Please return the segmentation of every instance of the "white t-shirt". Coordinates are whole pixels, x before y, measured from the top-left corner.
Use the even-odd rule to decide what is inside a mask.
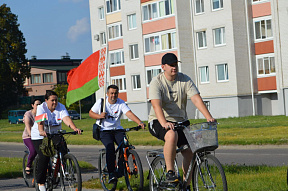
[[[106,98],[106,104],[105,109],[106,115],[105,119],[102,119],[101,127],[101,131],[105,130],[122,129],[124,128],[121,125],[120,119],[123,113],[126,114],[126,112],[130,111],[130,109],[124,101],[118,98],[115,104],[111,104],[108,102],[108,98]],[[101,99],[98,99],[91,109],[94,113],[100,114],[101,112]],[[99,125],[100,120],[98,120],[95,122]]]
[[[41,115],[45,113],[47,113],[48,120],[45,121],[44,130],[49,133],[55,133],[62,128],[61,124],[64,117],[69,116],[68,112],[64,105],[60,103],[58,103],[54,111],[52,113],[48,108],[46,102],[43,102],[41,105],[37,106],[37,109],[36,116]],[[38,125],[35,121],[33,127],[32,125],[31,134],[31,138],[32,140],[36,140],[43,139],[44,137],[39,135],[39,132]]]

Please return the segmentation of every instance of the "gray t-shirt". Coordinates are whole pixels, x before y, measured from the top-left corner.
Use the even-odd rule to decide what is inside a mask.
[[[191,78],[186,75],[182,73],[178,73],[176,79],[172,81],[167,80],[163,72],[152,79],[149,88],[149,100],[157,99],[161,100],[163,113],[167,121],[177,122],[187,120],[187,114],[186,109],[187,101],[187,97],[190,98],[195,95],[200,93],[199,92]],[[157,119],[154,109],[151,106],[148,122]]]

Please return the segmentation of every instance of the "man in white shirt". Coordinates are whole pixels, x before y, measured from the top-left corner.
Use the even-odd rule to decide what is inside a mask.
[[[103,99],[98,99],[89,112],[89,116],[94,119],[97,119],[97,123],[101,126],[100,135],[100,140],[104,145],[106,149],[106,161],[109,174],[109,183],[117,181],[117,177],[115,173],[115,152],[114,141],[117,145],[124,139],[125,133],[122,131],[116,131],[123,128],[120,121],[122,114],[124,114],[130,119],[135,122],[144,129],[145,125],[130,109],[123,100],[118,98],[119,88],[115,85],[110,85],[107,89],[107,95],[105,103],[105,111],[101,112],[101,100]],[[100,124],[100,119],[102,122]]]

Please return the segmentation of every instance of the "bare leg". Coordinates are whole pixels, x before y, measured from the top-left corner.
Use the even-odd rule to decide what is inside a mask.
[[[190,148],[187,149],[181,152],[183,156],[183,161],[182,165],[183,173],[183,177],[185,178],[190,164],[193,156],[193,154]],[[187,181],[187,185],[189,185],[191,181],[192,174],[191,172]]]
[[[173,170],[175,172],[174,166],[174,162],[176,155],[176,148],[178,139],[178,135],[177,132],[173,131],[174,130],[169,130],[165,135],[164,139],[165,139],[164,147],[163,151],[166,164],[167,169],[167,173],[169,170]]]

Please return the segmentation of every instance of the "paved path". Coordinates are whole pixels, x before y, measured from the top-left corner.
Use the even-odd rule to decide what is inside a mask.
[[[216,155],[222,164],[256,165],[260,165],[264,164],[270,166],[280,166],[288,164],[288,145],[274,145],[258,146],[252,145],[254,146],[220,146],[216,151]],[[103,146],[95,146],[87,145],[83,146],[75,145],[68,145],[71,152],[76,156],[79,161],[85,161],[90,163],[97,168],[98,162],[99,149],[103,148]],[[25,148],[23,144],[19,143],[0,143],[0,157],[23,157],[24,152]],[[15,190],[26,190],[31,191],[36,189],[31,188],[27,188],[22,178],[18,178],[16,179],[0,179],[0,190],[10,191]],[[148,164],[145,157],[147,150],[157,149],[162,147],[142,146],[136,146],[136,150],[140,156],[144,170],[148,169]],[[87,181],[93,177],[96,178],[98,177],[98,172],[96,171],[94,172],[82,174],[83,181]],[[181,155],[179,155],[179,160],[181,160]],[[88,189],[83,189],[85,191]]]

